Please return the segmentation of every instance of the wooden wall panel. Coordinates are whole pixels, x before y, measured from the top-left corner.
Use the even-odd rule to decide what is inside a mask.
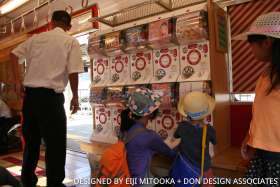
[[[215,97],[216,103],[216,107],[213,116],[213,121],[217,136],[218,143],[215,147],[215,154],[218,154],[230,146],[230,99],[229,92],[228,69],[228,64],[226,60],[226,54],[217,50],[216,43],[215,24],[214,26],[215,20],[215,5],[212,0],[208,0],[208,8],[209,30],[210,50],[211,72],[211,76],[213,93]]]
[[[16,94],[15,87],[15,78],[12,72],[12,65],[10,61],[10,52],[18,45],[24,41],[28,38],[28,35],[20,35],[18,36],[13,36],[1,41],[0,52],[0,69],[0,94],[1,96],[5,101],[11,109],[17,110],[21,110],[22,102],[21,98],[20,96]],[[21,65],[20,68],[23,69],[23,65]],[[22,75],[19,76],[23,76],[23,73]]]

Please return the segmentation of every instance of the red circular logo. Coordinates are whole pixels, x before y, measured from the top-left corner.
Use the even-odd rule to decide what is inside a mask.
[[[115,64],[115,70],[117,73],[121,73],[123,71],[124,67],[124,65],[122,61],[117,61]]]
[[[192,51],[191,49],[187,56],[187,58],[188,62],[192,65],[196,65],[200,62],[201,58],[201,54],[198,50],[194,49]]]
[[[170,130],[174,127],[174,123],[175,123],[173,118],[169,116],[164,116],[162,119],[162,125],[164,128],[165,129]]]
[[[136,69],[141,71],[144,70],[145,66],[146,66],[146,62],[144,58],[143,57],[139,57],[136,61],[135,63],[136,65]]]
[[[120,126],[121,122],[121,118],[120,113],[117,117],[117,122]]]
[[[103,75],[103,74],[105,70],[105,68],[103,64],[98,64],[97,67],[97,72],[99,75]]]
[[[171,58],[169,54],[164,54],[160,57],[159,62],[160,66],[164,68],[168,68],[171,64]]]
[[[100,113],[99,117],[99,121],[101,124],[105,124],[107,121],[107,115],[106,117],[105,113]]]

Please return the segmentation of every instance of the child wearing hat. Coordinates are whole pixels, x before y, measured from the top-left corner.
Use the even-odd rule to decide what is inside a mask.
[[[161,97],[154,92],[146,88],[139,88],[129,96],[128,104],[128,108],[122,111],[121,116],[121,128],[120,126],[121,133],[126,135],[123,137],[128,137],[125,142],[126,142],[127,158],[129,170],[131,177],[136,178],[139,182],[139,179],[148,178],[152,177],[150,171],[150,164],[154,153],[162,154],[175,159],[176,152],[169,148],[164,142],[159,135],[155,132],[146,128],[150,120],[154,120],[158,113],[158,109],[161,103]],[[149,184],[143,185],[137,184],[133,186],[154,186],[153,184]]]
[[[191,92],[180,98],[178,106],[178,112],[186,119],[178,124],[178,127],[174,134],[174,138],[180,138],[181,140],[178,146],[179,154],[181,158],[197,168],[200,168],[199,174],[203,173],[204,177],[211,177],[213,176],[211,168],[211,160],[209,152],[209,142],[216,145],[216,134],[214,128],[208,124],[205,123],[205,118],[213,112],[215,106],[215,102],[212,97],[205,93],[194,91],[196,92]],[[205,134],[205,139],[203,143],[203,134]],[[205,146],[204,152],[203,150],[204,144]],[[202,162],[203,157],[204,157],[204,161]],[[183,172],[189,172],[187,171],[180,171]],[[202,168],[201,165],[205,165]]]
[[[254,22],[251,25],[248,31],[232,38],[238,40],[246,40],[249,44],[255,58],[260,61],[265,62],[268,66],[260,76],[257,82],[255,90],[255,96],[252,113],[252,118],[249,130],[242,144],[241,153],[244,159],[251,161],[246,175],[247,178],[268,178],[279,179],[280,171],[280,127],[279,129],[280,117],[279,113],[280,107],[280,29],[280,11],[276,12],[271,12],[258,16]],[[275,186],[280,186],[279,180]],[[249,186],[259,186],[256,183]],[[265,186],[274,186],[271,184],[271,185],[267,184]]]

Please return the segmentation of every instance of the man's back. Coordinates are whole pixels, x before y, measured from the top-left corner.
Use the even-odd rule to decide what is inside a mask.
[[[39,63],[38,61],[44,60],[47,59],[51,59],[53,63],[57,61],[55,60],[63,61],[67,61],[68,54],[70,51],[74,43],[77,42],[74,38],[70,36],[61,29],[59,28],[54,28],[56,29],[50,31],[39,34],[34,36],[28,44],[29,48],[30,47],[27,51],[27,56],[30,57],[30,63]]]
[[[56,27],[54,30],[36,35],[31,38],[18,47],[13,52],[22,58],[26,58],[26,72],[24,81],[24,85],[30,87],[41,87],[50,88],[58,91],[59,92],[63,91],[68,81],[68,74],[72,73],[74,68],[76,71],[78,67],[82,72],[82,63],[76,63],[81,61],[81,54],[79,44],[77,40],[68,34],[60,28]]]

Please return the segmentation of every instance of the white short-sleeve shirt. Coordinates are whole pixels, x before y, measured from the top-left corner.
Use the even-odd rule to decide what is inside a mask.
[[[73,37],[69,35],[62,29],[57,27],[53,30],[36,35],[30,38],[26,41],[13,50],[12,53],[20,59],[26,59],[26,71],[24,79],[23,85],[29,87],[41,87],[53,89],[57,92],[63,92],[68,82],[68,75],[72,73],[76,73],[83,72],[84,70],[79,42]]]

